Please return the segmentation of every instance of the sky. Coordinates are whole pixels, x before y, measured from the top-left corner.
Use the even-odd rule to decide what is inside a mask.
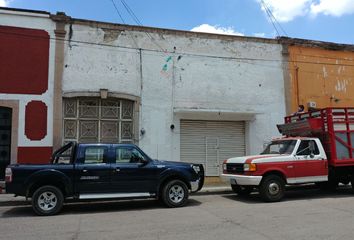
[[[64,12],[71,17],[101,21],[139,25],[162,28],[208,32],[226,34],[273,38],[283,36],[350,44],[354,44],[354,0],[177,0],[171,1],[159,0],[33,0],[0,0],[0,6],[36,10],[44,10],[52,13]],[[140,23],[136,23],[125,8],[124,3],[132,10]],[[118,10],[114,7],[115,3]]]

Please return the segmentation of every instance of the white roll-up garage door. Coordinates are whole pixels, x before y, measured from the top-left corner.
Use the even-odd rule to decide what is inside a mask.
[[[206,171],[206,176],[219,176],[222,170],[222,162],[226,159],[233,157],[241,156],[245,156],[245,123],[241,121],[205,121],[185,120],[181,120],[180,150],[181,152],[181,161],[188,162],[199,163],[203,164]]]

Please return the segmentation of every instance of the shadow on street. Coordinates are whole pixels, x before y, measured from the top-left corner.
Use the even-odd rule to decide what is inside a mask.
[[[288,187],[285,193],[285,195],[281,202],[300,200],[322,199],[323,198],[339,198],[354,197],[353,189],[349,186],[343,186],[339,188],[335,191],[328,191],[322,190],[312,185],[307,186],[296,186]],[[221,196],[223,197],[232,200],[240,201],[246,203],[253,204],[264,203],[257,191],[247,196],[239,196],[235,193],[236,194],[226,194]]]
[[[136,211],[139,210],[139,211],[155,209],[164,209],[168,210],[169,209],[158,201],[153,199],[151,200],[131,200],[105,201],[95,202],[91,201],[81,202],[70,202],[65,204],[62,210],[59,214],[61,215],[72,214],[88,214],[110,212]],[[32,217],[35,215],[33,211],[31,206],[27,205],[25,206],[18,206],[10,209],[4,212],[2,216],[3,218],[18,217]],[[183,208],[186,208],[200,205],[202,203],[193,199],[189,199],[188,204]]]

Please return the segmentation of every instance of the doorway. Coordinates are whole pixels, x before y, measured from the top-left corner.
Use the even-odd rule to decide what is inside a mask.
[[[11,152],[11,133],[12,113],[12,109],[10,108],[4,107],[0,107],[0,181],[4,180],[5,176],[5,172],[6,166],[10,164]]]
[[[209,177],[216,177],[222,175],[222,164],[224,160],[233,157],[245,156],[245,122],[241,121],[218,121],[196,120],[185,120],[181,119],[181,124],[180,147],[181,161],[203,164],[205,171],[205,175]]]

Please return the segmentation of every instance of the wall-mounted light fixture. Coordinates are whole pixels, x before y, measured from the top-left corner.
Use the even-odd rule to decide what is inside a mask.
[[[143,127],[140,131],[140,134],[143,135],[144,135],[146,131],[145,130]]]

